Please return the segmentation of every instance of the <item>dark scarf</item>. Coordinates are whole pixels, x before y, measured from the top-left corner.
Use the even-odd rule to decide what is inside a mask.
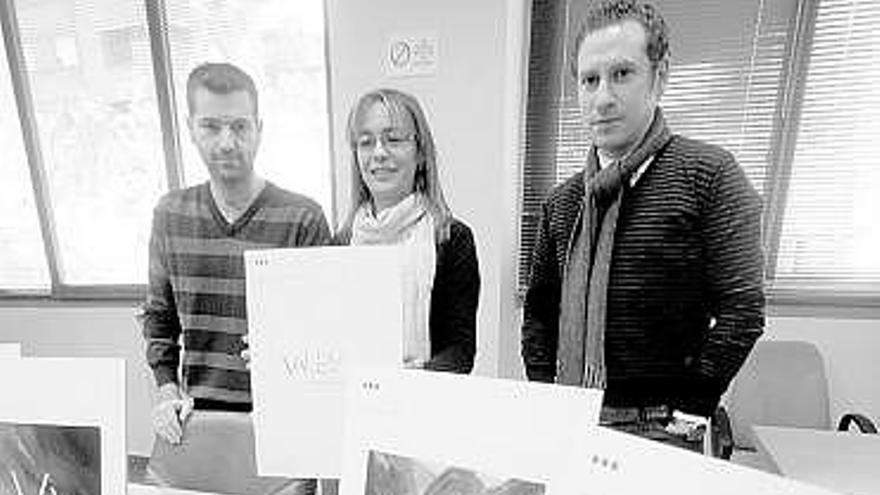
[[[657,153],[671,138],[660,109],[657,108],[651,125],[640,143],[625,157],[600,170],[596,147],[592,147],[588,156],[585,178],[585,194],[579,217],[569,244],[561,290],[558,345],[559,367],[557,371],[557,382],[562,384],[604,389],[606,384],[606,370],[604,358],[604,342],[609,274],[618,215],[631,177],[645,161]]]

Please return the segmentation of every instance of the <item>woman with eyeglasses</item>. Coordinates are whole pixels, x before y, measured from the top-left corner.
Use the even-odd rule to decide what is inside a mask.
[[[473,366],[475,351],[476,321],[480,282],[476,250],[471,229],[452,215],[445,201],[439,181],[434,140],[422,108],[414,96],[392,89],[379,89],[362,95],[352,109],[348,118],[347,136],[352,154],[352,207],[336,237],[339,244],[366,245],[400,244],[403,248],[404,280],[404,366],[409,367],[469,374]]]

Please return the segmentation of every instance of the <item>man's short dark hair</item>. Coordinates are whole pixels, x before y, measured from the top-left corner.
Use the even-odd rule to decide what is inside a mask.
[[[191,114],[193,110],[195,89],[204,88],[213,93],[226,95],[238,91],[245,91],[250,95],[253,102],[255,115],[259,115],[258,108],[258,98],[255,85],[251,77],[237,66],[227,63],[203,63],[192,70],[189,75],[186,88],[188,109]]]
[[[657,68],[661,63],[669,58],[670,54],[668,28],[660,12],[651,4],[634,0],[596,0],[588,9],[578,28],[574,43],[574,49],[571,53],[571,65],[572,73],[576,75],[577,71],[577,61],[580,48],[587,35],[597,30],[629,20],[634,20],[642,26],[646,34],[646,54],[653,68]]]

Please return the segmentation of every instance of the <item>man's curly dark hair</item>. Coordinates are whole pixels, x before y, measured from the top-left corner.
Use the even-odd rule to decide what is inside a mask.
[[[635,0],[600,0],[594,2],[589,8],[579,26],[574,42],[574,48],[571,52],[571,73],[576,75],[578,53],[585,37],[596,30],[628,20],[633,20],[642,25],[646,34],[646,55],[655,69],[670,56],[669,35],[667,26],[661,14],[653,5]]]

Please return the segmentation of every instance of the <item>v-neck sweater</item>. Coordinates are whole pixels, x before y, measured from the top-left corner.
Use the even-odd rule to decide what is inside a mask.
[[[171,382],[182,383],[188,394],[199,400],[249,406],[251,402],[250,375],[240,354],[243,347],[242,336],[247,333],[245,287],[244,250],[321,245],[329,243],[330,235],[326,220],[319,205],[308,197],[287,191],[267,182],[264,188],[239,218],[229,223],[214,200],[208,183],[169,193],[161,199],[154,211],[149,260],[149,285],[147,299],[142,312],[143,332],[147,342],[147,360],[159,386]]]

